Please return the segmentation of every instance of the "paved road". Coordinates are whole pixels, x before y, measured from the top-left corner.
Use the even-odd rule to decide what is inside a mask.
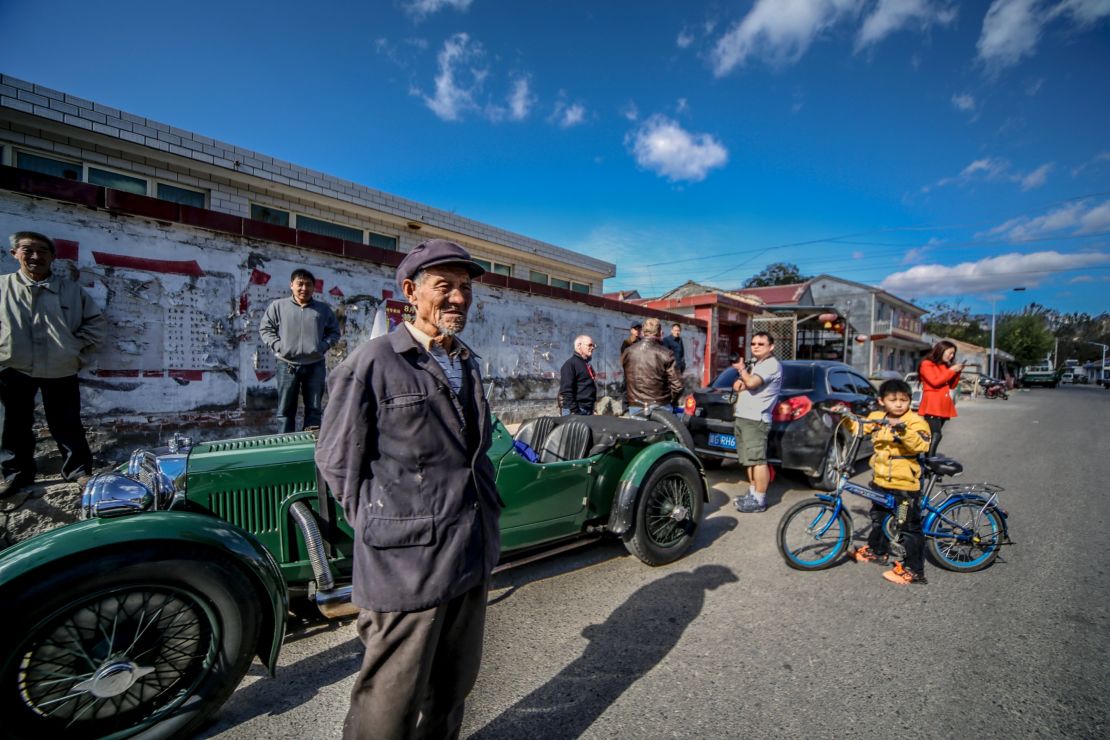
[[[1107,737],[1110,702],[1108,504],[1101,467],[1109,462],[1110,391],[1082,386],[1016,392],[1009,401],[978,400],[960,405],[961,417],[948,425],[942,450],[966,463],[966,478],[1002,483],[1015,544],[995,566],[980,574],[953,574],[931,566],[928,586],[901,589],[883,581],[880,568],[849,563],[815,574],[786,569],[774,547],[775,526],[787,505],[810,495],[801,481],[780,479],[771,490],[772,508],[762,515],[738,515],[727,502],[738,490],[738,470],[730,465],[711,475],[712,501],[694,553],[674,565],[653,569],[642,565],[615,542],[593,546],[502,574],[492,592],[482,674],[468,705],[463,734],[481,738],[902,737]],[[360,651],[351,622],[317,625],[288,639],[277,679],[266,679],[257,665],[203,736],[226,738],[337,738]],[[867,521],[861,499],[852,512],[858,528]]]

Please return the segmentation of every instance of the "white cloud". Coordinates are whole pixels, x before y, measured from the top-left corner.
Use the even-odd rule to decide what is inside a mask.
[[[954,94],[951,99],[952,105],[958,110],[967,112],[974,111],[976,107],[976,101],[972,95],[966,93],[962,94]]]
[[[507,121],[521,121],[527,118],[537,100],[531,91],[530,77],[526,74],[512,75],[509,91],[501,99],[485,93],[484,86],[491,73],[486,65],[487,55],[481,44],[472,40],[467,33],[457,33],[447,39],[437,56],[437,73],[434,79],[434,92],[429,95],[418,89],[413,89],[412,94],[419,96],[434,114],[445,121],[459,121],[472,112],[496,123]]]
[[[994,0],[985,16],[981,34],[977,43],[978,57],[984,64],[996,69],[1016,64],[1022,57],[1032,54],[1041,35],[1043,16],[1040,10],[1041,0]]]
[[[1013,253],[950,266],[936,264],[916,266],[905,271],[892,274],[883,280],[880,287],[897,295],[917,297],[964,295],[1008,289],[1017,286],[1034,287],[1054,273],[1085,269],[1110,263],[1110,253],[1061,253],[1054,250],[1029,254]]]
[[[851,253],[851,258],[854,260],[862,260],[866,256],[864,252],[860,250],[856,250]]]
[[[621,109],[621,115],[626,119],[633,122],[639,119],[639,112],[638,108],[634,102],[630,102]]]
[[[781,66],[794,62],[803,56],[816,37],[822,32],[844,19],[855,16],[862,5],[862,0],[758,0],[743,19],[733,25],[718,41],[710,55],[714,74],[719,77],[724,76],[751,57],[757,57],[772,65]]]
[[[1110,15],[1110,0],[1064,0],[1051,11],[1051,15],[1066,15],[1081,28],[1086,29]]]
[[[1110,0],[1064,0],[1054,4],[1046,0],[994,0],[985,16],[981,34],[977,43],[978,59],[992,73],[1018,63],[1022,58],[1033,55],[1047,25],[1054,21],[1059,20],[1066,25],[1068,31],[1086,31],[1110,15]]]
[[[445,8],[451,8],[460,12],[467,11],[473,0],[408,0],[402,4],[402,9],[416,21],[421,21]]]
[[[1097,166],[1104,162],[1110,162],[1110,151],[1101,152],[1092,159],[1080,165],[1072,170],[1072,175],[1077,176],[1088,168]]]
[[[1022,191],[1026,191],[1040,187],[1046,182],[1047,174],[1052,170],[1054,165],[1051,163],[1046,163],[1035,170],[1022,177],[1020,181]]]
[[[695,39],[694,35],[684,28],[678,35],[676,39],[676,45],[681,49],[685,49],[692,45]]]
[[[1053,235],[1086,235],[1110,230],[1110,199],[1094,205],[1090,201],[1070,203],[1043,215],[1032,218],[1025,216],[1012,219],[976,236],[999,237],[1013,241],[1027,241]]]
[[[647,119],[643,124],[627,136],[626,140],[638,164],[642,167],[674,181],[687,181],[696,182],[705,179],[710,170],[724,166],[728,159],[728,150],[711,134],[688,132],[676,122],[664,116],[657,114]]]
[[[492,104],[487,106],[486,115],[489,120],[499,122],[505,120],[514,121],[522,121],[529,115],[536,101],[535,97],[532,93],[530,87],[530,80],[526,75],[514,79],[504,106]]]
[[[423,96],[425,103],[439,118],[449,121],[459,121],[463,114],[478,107],[475,101],[476,94],[480,91],[488,71],[479,66],[485,54],[479,43],[471,43],[468,33],[457,33],[446,40],[437,57],[438,72],[435,78],[435,93],[431,96]]]
[[[573,103],[561,107],[557,107],[557,122],[560,127],[565,128],[569,128],[581,124],[585,122],[586,111],[583,105],[579,103]]]
[[[689,104],[687,98],[678,98],[676,105],[676,113],[684,113],[689,111]]]
[[[945,3],[928,0],[878,0],[871,13],[865,19],[857,35],[856,46],[857,52],[877,43],[894,32],[908,28],[925,30],[934,25],[946,25],[955,20],[957,14],[955,8]]]
[[[976,181],[998,181],[1019,183],[1023,192],[1038,187],[1045,183],[1048,174],[1054,167],[1054,163],[1047,163],[1028,173],[1024,173],[1012,170],[1010,162],[1002,158],[985,157],[973,161],[962,170],[958,175],[941,178],[934,185],[922,187],[922,192],[927,192],[933,187],[942,187],[952,185],[966,185]]]

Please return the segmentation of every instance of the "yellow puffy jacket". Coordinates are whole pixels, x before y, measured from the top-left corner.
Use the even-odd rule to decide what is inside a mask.
[[[903,491],[920,491],[921,468],[916,458],[918,454],[928,452],[931,439],[931,432],[928,424],[920,415],[908,410],[897,422],[906,424],[905,432],[895,432],[890,426],[864,423],[864,432],[872,437],[874,452],[869,461],[875,483],[885,488]],[[882,410],[870,413],[866,421],[879,421],[887,417]],[[849,418],[848,423],[854,433],[857,423]]]

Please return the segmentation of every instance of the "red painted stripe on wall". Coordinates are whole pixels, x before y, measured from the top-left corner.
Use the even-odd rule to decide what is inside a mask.
[[[205,275],[204,271],[195,260],[187,260],[181,261],[153,259],[92,251],[94,260],[99,265],[140,270],[159,273],[178,274],[200,277]]]
[[[79,253],[79,242],[65,239],[54,239],[56,250],[56,255],[57,259],[77,260]]]
[[[197,370],[171,369],[167,372],[170,378],[193,381],[199,381],[203,379],[204,370]]]

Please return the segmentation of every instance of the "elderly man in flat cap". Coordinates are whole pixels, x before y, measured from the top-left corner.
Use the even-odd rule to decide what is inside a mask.
[[[344,738],[456,738],[460,732],[465,700],[476,679],[480,663],[489,578],[500,552],[499,520],[501,504],[487,452],[491,444],[490,419],[476,355],[459,339],[472,301],[471,280],[484,272],[459,244],[437,239],[417,245],[397,267],[396,283],[415,310],[415,320],[360,346],[330,375],[329,396],[317,444],[316,462],[355,531],[353,601],[361,610],[356,626],[366,649],[344,726]]]

